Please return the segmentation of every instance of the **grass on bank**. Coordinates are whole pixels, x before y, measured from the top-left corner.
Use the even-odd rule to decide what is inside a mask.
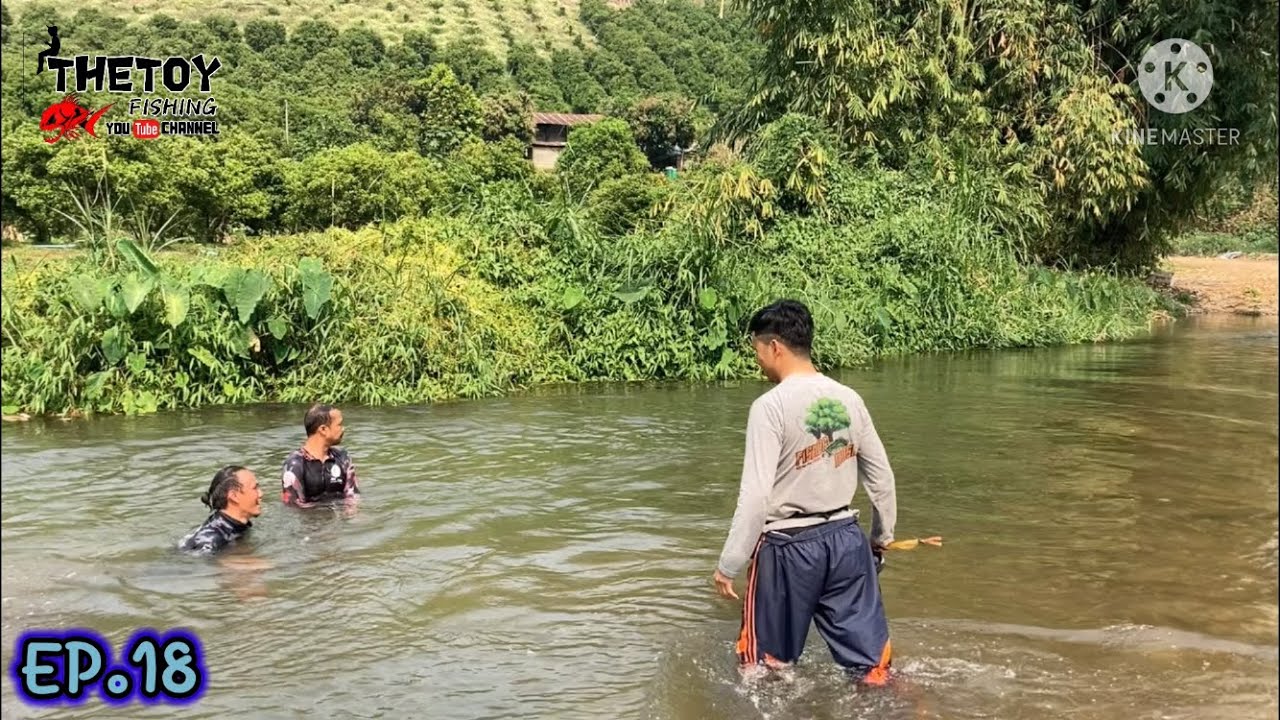
[[[794,296],[811,304],[819,330],[815,358],[825,367],[853,366],[875,356],[977,347],[1020,347],[1123,339],[1147,331],[1153,314],[1174,307],[1141,283],[1096,273],[1064,273],[1020,266],[973,228],[933,207],[869,220],[862,226],[834,226],[809,219],[782,223],[757,243],[712,251],[685,232],[666,231],[611,238],[546,236],[520,242],[500,232],[478,232],[473,217],[429,218],[374,228],[258,238],[218,250],[205,247],[146,256],[123,245],[110,257],[32,248],[6,249],[3,258],[3,413],[139,412],[230,403],[328,401],[377,405],[489,396],[539,384],[604,380],[711,380],[756,375],[742,334],[751,310],[780,296]]]

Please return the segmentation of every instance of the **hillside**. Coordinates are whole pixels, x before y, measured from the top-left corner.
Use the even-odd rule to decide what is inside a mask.
[[[531,44],[540,49],[573,47],[576,41],[588,46],[594,44],[593,35],[580,19],[580,0],[283,0],[277,3],[258,0],[97,0],[92,6],[101,12],[131,21],[141,21],[162,13],[181,21],[196,21],[220,15],[232,18],[240,24],[256,19],[270,19],[280,21],[291,30],[304,20],[324,20],[342,29],[364,26],[391,42],[398,42],[410,29],[428,33],[441,45],[456,39],[477,39],[488,49],[503,58],[511,42]],[[15,15],[24,15],[30,8],[49,5],[38,0],[15,0],[5,3]],[[45,38],[28,38],[29,43],[42,44]],[[64,7],[58,9],[65,15],[73,15],[74,11]]]

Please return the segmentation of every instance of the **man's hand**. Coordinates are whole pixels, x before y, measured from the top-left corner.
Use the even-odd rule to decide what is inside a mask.
[[[723,597],[738,600],[739,598],[734,589],[733,584],[733,579],[726,576],[717,569],[714,574],[713,579],[718,593]]]

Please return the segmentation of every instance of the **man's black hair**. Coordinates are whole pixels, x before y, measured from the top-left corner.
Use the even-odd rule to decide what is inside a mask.
[[[748,330],[751,335],[764,340],[774,336],[795,353],[808,357],[811,353],[814,329],[812,317],[808,309],[803,303],[793,300],[779,300],[757,311],[750,320]]]
[[[202,503],[214,510],[221,510],[227,507],[229,492],[233,489],[238,491],[243,489],[237,474],[246,468],[236,465],[227,465],[219,470],[215,475],[209,487],[208,491],[201,496]]]
[[[330,423],[332,419],[331,414],[336,408],[333,406],[325,404],[315,404],[307,412],[304,419],[304,428],[308,438],[318,432],[319,428]]]

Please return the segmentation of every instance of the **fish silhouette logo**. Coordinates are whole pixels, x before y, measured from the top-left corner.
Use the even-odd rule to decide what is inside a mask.
[[[53,143],[65,137],[71,140],[79,139],[86,132],[93,137],[97,137],[95,130],[97,122],[113,105],[108,105],[95,111],[81,104],[75,94],[69,94],[61,100],[49,106],[42,114],[39,128],[45,132],[57,132],[54,136],[45,138],[46,143]]]

